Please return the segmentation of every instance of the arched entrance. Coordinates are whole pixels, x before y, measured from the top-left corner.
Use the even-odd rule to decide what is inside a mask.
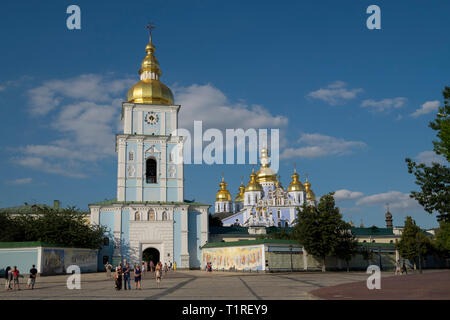
[[[151,247],[144,250],[143,253],[142,258],[143,256],[143,261],[148,262],[152,261],[155,266],[156,264],[156,263],[160,261],[160,251],[155,248]]]

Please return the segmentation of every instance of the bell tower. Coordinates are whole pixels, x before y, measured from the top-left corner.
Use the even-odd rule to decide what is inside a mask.
[[[116,150],[118,154],[117,201],[136,202],[183,202],[183,137],[177,136],[179,105],[175,105],[172,92],[160,79],[162,73],[155,55],[155,47],[152,42],[151,32],[154,27],[150,23],[148,27],[150,31],[149,43],[145,47],[146,55],[143,60],[139,72],[141,79],[129,89],[127,95],[127,102],[122,103],[122,117],[124,132],[116,136]]]

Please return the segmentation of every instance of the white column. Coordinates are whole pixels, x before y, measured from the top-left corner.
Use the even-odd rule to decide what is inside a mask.
[[[208,211],[205,207],[205,209],[201,209],[201,246],[203,246],[208,240],[209,227],[208,222]]]
[[[308,261],[307,256],[308,254],[304,248],[304,247],[302,248],[303,254],[303,260],[304,266],[304,270],[307,270],[308,268]]]
[[[180,153],[179,156],[180,162],[179,160],[177,171],[177,176],[178,196],[178,201],[180,202],[184,202],[184,169],[183,148],[183,144],[181,141],[179,144],[179,148],[178,148]]]
[[[124,119],[123,117],[124,125],[124,134],[132,134],[132,107],[131,105],[127,105],[125,106],[124,107]]]
[[[120,256],[121,243],[122,237],[121,213],[121,209],[122,208],[118,207],[114,209],[114,233],[113,231],[114,237],[114,256]]]
[[[158,177],[160,180],[160,201],[167,201],[167,143],[168,142],[164,141],[161,144],[161,151],[160,170],[160,174],[162,174]]]
[[[117,196],[117,200],[120,201],[125,201],[125,187],[126,179],[125,175],[126,147],[126,142],[124,138],[120,138],[118,142],[119,146],[118,151],[118,165]]]
[[[137,113],[137,134],[143,134],[143,111],[136,111]]]
[[[90,214],[91,225],[99,225],[99,208],[91,208],[91,216]]]
[[[144,156],[144,143],[142,139],[137,140],[137,152],[136,159],[137,163],[136,182],[136,201],[143,201],[143,178],[144,174],[143,170]]]
[[[181,210],[181,268],[189,268],[189,261],[188,240],[188,207],[183,207]]]
[[[163,135],[167,135],[166,130],[166,114],[163,110],[161,113],[160,126],[160,134]]]

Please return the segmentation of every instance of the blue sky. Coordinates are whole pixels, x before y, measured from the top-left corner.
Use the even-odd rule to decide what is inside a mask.
[[[114,151],[114,134],[119,132],[120,109],[127,90],[138,78],[138,71],[147,41],[146,22],[155,21],[154,42],[163,74],[162,81],[174,90],[176,103],[182,104],[181,123],[188,126],[190,120],[204,120],[204,126],[222,129],[241,127],[280,128],[282,142],[280,172],[283,185],[288,186],[294,161],[302,181],[308,172],[316,196],[338,190],[338,204],[345,218],[359,224],[384,226],[385,203],[390,203],[395,225],[402,225],[406,215],[411,215],[423,227],[437,227],[435,216],[425,213],[407,194],[416,188],[413,176],[408,174],[404,158],[410,157],[420,161],[440,160],[431,152],[435,134],[428,126],[442,100],[442,89],[449,84],[450,64],[450,44],[448,40],[450,3],[442,1],[311,1],[52,1],[2,1],[0,5],[0,35],[3,43],[0,63],[1,151],[0,207],[7,207],[27,202],[50,203],[57,198],[64,204],[87,208],[88,203],[116,197],[116,159]],[[213,204],[222,171],[232,194],[236,194],[242,174],[248,181],[251,165],[186,165],[185,170],[185,198]],[[66,7],[75,3],[81,7],[81,30],[67,30],[66,25]],[[366,8],[373,3],[381,7],[381,30],[368,30]]]

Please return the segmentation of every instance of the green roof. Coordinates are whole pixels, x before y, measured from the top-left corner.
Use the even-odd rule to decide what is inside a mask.
[[[275,239],[256,239],[254,240],[244,240],[225,242],[216,242],[206,243],[202,248],[226,247],[233,246],[243,246],[252,245],[267,244],[265,243],[272,244],[276,244],[295,245],[299,245],[298,241],[293,240]]]
[[[351,230],[352,234],[356,236],[392,236],[394,235],[393,230],[392,228],[379,228],[375,226],[371,227],[365,228],[352,227]]]
[[[379,248],[377,247],[384,248],[395,248],[396,244],[394,243],[370,243],[368,242],[364,243],[360,242],[357,244],[361,247],[365,247],[374,248],[372,247]]]
[[[212,234],[237,234],[248,235],[248,227],[236,226],[226,226],[228,227],[220,226],[212,226],[210,227],[209,228],[209,233]]]
[[[184,200],[184,202],[177,202],[173,201],[173,202],[151,201],[117,201],[117,199],[112,199],[108,200],[105,200],[97,202],[88,205],[99,205],[103,206],[117,204],[125,205],[134,204],[147,204],[168,205],[183,205],[202,206],[210,206],[210,205],[188,200]]]
[[[33,241],[35,242],[0,242],[0,248],[15,248],[36,247],[60,247],[73,248],[71,247],[66,245],[58,244],[46,243],[48,242]]]

